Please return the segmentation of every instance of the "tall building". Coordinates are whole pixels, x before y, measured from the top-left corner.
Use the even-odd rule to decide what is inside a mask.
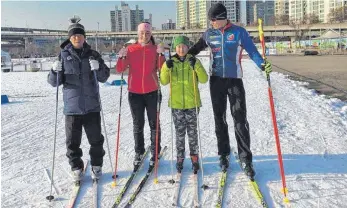
[[[254,5],[258,2],[256,1],[247,1],[246,4],[246,25],[249,25],[254,24]]]
[[[131,31],[131,12],[130,8],[127,3],[121,2],[121,11],[122,27],[122,31]]]
[[[172,30],[176,29],[176,23],[173,23],[171,19],[168,19],[166,23],[162,24],[162,30]]]
[[[184,28],[190,28],[188,24],[189,24],[188,19],[189,12],[188,14],[189,9],[188,6],[188,1],[182,0],[177,0],[176,3],[176,20],[177,28],[181,29]]]
[[[347,0],[285,0],[287,1],[280,0],[276,0],[275,5],[275,15],[285,14],[289,14],[289,21],[302,20],[309,15],[317,15],[320,21],[324,23],[329,22],[329,15],[331,9],[335,9],[344,6],[342,5],[347,5]]]
[[[283,15],[288,15],[289,17],[289,0],[275,0],[275,10],[276,24],[281,24],[281,23],[280,19],[276,19],[279,17]]]
[[[136,10],[130,10],[131,16],[131,31],[136,31],[137,29],[137,25],[141,23],[144,19],[144,10],[140,10],[138,9],[138,5],[136,5]]]
[[[148,19],[144,19],[143,21],[145,22],[149,22],[152,26],[153,29],[152,20],[152,15],[150,12],[149,17]]]
[[[266,25],[274,25],[275,23],[274,12],[275,14],[275,5],[273,1],[266,1],[264,2],[257,2],[257,3],[253,5],[253,22],[257,22],[258,18],[260,18],[263,20],[263,24]]]
[[[224,1],[216,0],[189,0],[191,1],[183,0],[176,0],[176,20],[177,28],[184,28],[188,29],[193,28],[206,28],[209,26],[208,13],[210,6],[218,2],[220,2],[224,4],[227,10],[227,17],[233,22],[241,22],[246,24],[247,20],[246,16],[243,16],[244,13],[246,13],[246,3],[240,2],[237,0],[222,0]]]
[[[111,27],[111,31],[115,32],[130,31],[136,31],[137,29],[137,25],[144,20],[144,10],[140,10],[137,4],[135,10],[131,10],[129,6],[129,5],[124,2],[121,2],[121,7],[119,11],[118,6],[115,6],[115,10],[110,12]]]
[[[110,11],[110,17],[111,27],[111,31],[116,31],[116,24],[115,17],[116,11]]]

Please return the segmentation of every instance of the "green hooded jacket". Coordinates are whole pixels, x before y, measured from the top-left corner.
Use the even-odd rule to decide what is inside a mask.
[[[172,56],[173,64],[173,69],[169,69],[165,62],[163,65],[160,74],[160,80],[162,85],[166,85],[170,83],[171,91],[170,93],[169,106],[174,109],[191,109],[197,107],[201,107],[200,92],[199,94],[198,83],[206,83],[208,80],[208,76],[204,68],[199,60],[196,59],[195,67],[195,72],[188,61],[191,56],[190,54],[187,54],[185,59],[183,62],[179,59],[178,55]],[[195,91],[194,88],[194,75],[195,77]],[[195,92],[197,97],[195,102]],[[173,75],[170,80],[170,74]],[[170,102],[172,97],[172,103]]]

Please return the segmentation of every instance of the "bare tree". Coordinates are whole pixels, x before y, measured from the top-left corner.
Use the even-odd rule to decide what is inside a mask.
[[[36,44],[32,43],[28,43],[30,44],[27,44],[26,49],[26,55],[33,56],[31,55],[37,54],[38,50],[38,46],[37,48]]]
[[[290,23],[289,19],[289,15],[287,14],[279,14],[281,15],[277,15],[273,18],[275,19],[274,21],[276,25],[289,25]]]
[[[300,42],[304,34],[304,30],[302,29],[304,24],[305,24],[305,21],[301,20],[291,20],[289,24],[294,30],[295,34],[295,41],[299,41],[299,46],[301,49],[301,44]]]
[[[14,58],[15,56],[16,58],[23,57],[24,55],[24,48],[20,47],[13,47],[15,48],[12,48],[9,50],[9,54],[12,55],[10,56]]]
[[[98,48],[100,53],[105,52],[107,52],[107,49],[104,43],[105,42],[100,41],[98,45]]]
[[[345,6],[339,7],[341,8],[331,9],[329,14],[328,15],[329,21],[330,23],[339,22],[339,23],[343,22],[347,20],[347,5],[343,5]]]
[[[306,24],[315,24],[320,23],[319,16],[317,14],[313,13],[307,15],[302,19],[304,19]]]

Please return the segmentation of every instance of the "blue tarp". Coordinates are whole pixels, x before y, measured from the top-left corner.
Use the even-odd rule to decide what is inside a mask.
[[[106,82],[105,85],[109,85],[110,86],[111,85],[116,86],[120,86],[122,84],[123,85],[127,85],[126,81],[124,79],[122,80],[114,80],[110,83],[111,82]]]
[[[9,103],[9,100],[7,95],[1,95],[1,104],[4,104]]]

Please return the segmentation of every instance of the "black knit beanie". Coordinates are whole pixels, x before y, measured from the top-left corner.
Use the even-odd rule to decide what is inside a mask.
[[[74,17],[70,19],[70,26],[68,28],[68,35],[69,39],[72,35],[78,34],[82,34],[85,37],[86,36],[84,27],[83,25],[78,23],[81,19],[78,17],[74,16]]]
[[[225,6],[221,3],[215,3],[217,4],[213,4],[209,10],[208,15],[209,20],[214,19],[219,20],[223,20],[227,19],[227,11]]]

